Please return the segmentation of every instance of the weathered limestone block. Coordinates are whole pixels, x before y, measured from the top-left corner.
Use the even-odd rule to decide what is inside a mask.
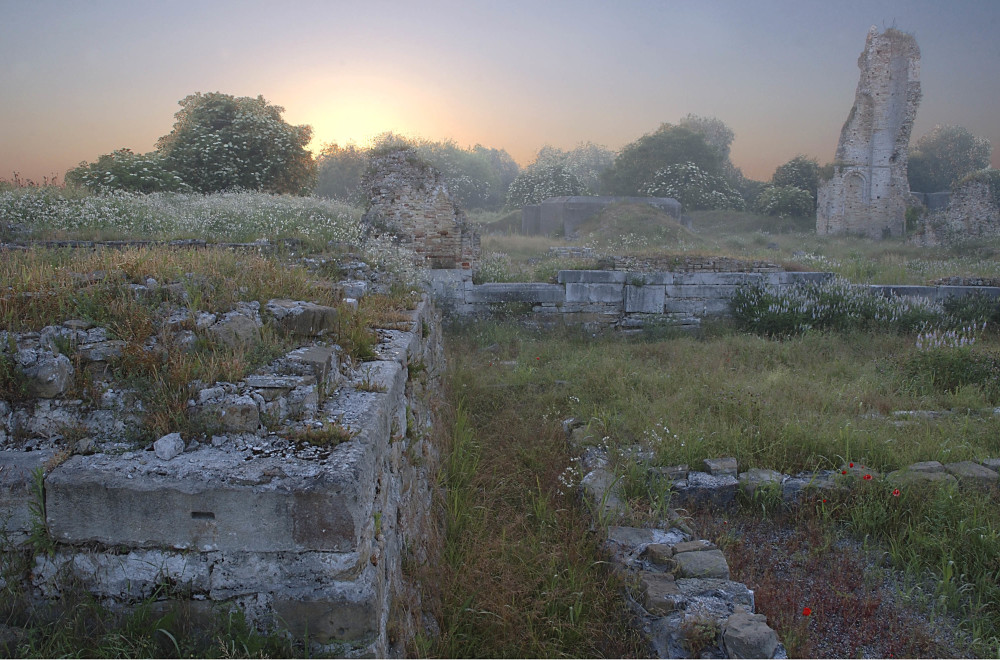
[[[623,305],[623,291],[624,285],[619,283],[566,283],[566,303],[605,303]]]
[[[728,580],[730,575],[728,564],[720,549],[692,551],[676,553],[673,558],[677,565],[677,576],[683,578],[716,578]]]
[[[641,571],[638,575],[642,598],[642,604],[646,611],[654,615],[664,615],[681,608],[686,600],[676,583],[674,576],[668,573]]]
[[[15,545],[27,540],[32,528],[33,517],[30,506],[36,500],[33,491],[35,472],[40,469],[53,457],[55,451],[50,449],[29,452],[9,451],[0,451],[0,508],[0,533],[5,534]]]
[[[336,308],[319,305],[309,302],[280,299],[272,299],[266,304],[266,308],[274,317],[278,324],[285,332],[306,337],[318,337],[336,332],[338,325],[338,312]]]
[[[64,394],[72,384],[74,372],[73,366],[69,358],[64,355],[43,354],[32,364],[23,370],[27,380],[28,391],[31,396],[50,399]]]
[[[784,478],[783,474],[774,470],[753,468],[740,474],[738,478],[740,483],[740,487],[746,495],[751,496],[755,493],[758,487],[767,486],[780,486]]]
[[[936,461],[929,461],[914,464],[900,470],[894,471],[886,475],[887,480],[901,486],[918,486],[929,483],[957,483],[956,477],[946,472],[943,465]]]
[[[761,614],[754,614],[744,611],[738,611],[727,619],[723,628],[723,643],[729,658],[773,658],[779,644],[776,632],[768,626],[766,616]]]
[[[208,333],[223,343],[230,346],[236,346],[255,343],[260,341],[260,328],[262,324],[258,313],[259,303],[239,303],[237,309],[226,314],[212,325],[207,328]]]
[[[126,555],[98,552],[80,552],[74,549],[61,548],[52,556],[38,554],[32,572],[33,582],[46,597],[58,597],[66,573],[70,572],[79,585],[94,595],[124,600],[136,600],[150,597],[168,581],[198,594],[207,594],[209,590],[211,563],[207,555],[199,553],[182,553],[155,549],[147,550],[132,550]]]
[[[665,294],[663,286],[649,285],[638,286],[626,285],[625,290],[625,313],[640,313],[663,314]]]
[[[972,461],[963,461],[944,465],[945,471],[958,479],[959,485],[983,488],[988,488],[997,484],[998,480],[998,473],[995,471]]]
[[[724,506],[730,503],[734,498],[738,482],[735,476],[730,475],[714,476],[706,473],[691,471],[685,481],[676,482],[672,495],[677,501],[692,505],[701,505],[712,504],[716,506]]]
[[[180,433],[171,433],[160,438],[153,443],[154,451],[157,457],[164,461],[168,461],[181,454],[184,450],[186,445],[182,439]]]
[[[731,457],[722,457],[724,458],[706,459],[703,462],[708,473],[714,476],[721,476],[728,475],[736,478],[738,474],[738,468],[736,459]]]

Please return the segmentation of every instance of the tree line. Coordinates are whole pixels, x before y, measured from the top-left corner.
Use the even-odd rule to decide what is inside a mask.
[[[451,141],[412,139],[389,133],[382,134],[369,146],[327,144],[315,158],[306,147],[313,135],[310,125],[292,126],[282,119],[283,108],[258,97],[241,97],[215,92],[191,94],[180,101],[172,130],[157,141],[155,151],[140,155],[123,148],[81,164],[66,174],[66,181],[99,192],[122,190],[145,193],[171,191],[204,193],[235,189],[254,190],[280,194],[313,194],[361,203],[359,186],[373,152],[391,148],[406,148],[441,171],[460,204],[466,208],[488,210],[517,209],[553,196],[594,194],[673,197],[689,209],[747,209],[771,215],[806,217],[814,214],[818,185],[833,173],[833,163],[821,166],[817,160],[800,154],[778,167],[768,182],[747,179],[729,158],[734,132],[719,118],[688,115],[674,124],[665,123],[616,151],[586,141],[569,150],[543,145],[533,162],[522,169],[505,150],[476,145],[466,149]],[[989,167],[992,144],[958,126],[937,126],[912,146],[909,163],[910,187],[916,192],[944,191],[967,174]]]

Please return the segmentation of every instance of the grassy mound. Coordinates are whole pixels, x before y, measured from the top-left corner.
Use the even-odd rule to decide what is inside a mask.
[[[682,226],[679,221],[663,211],[643,203],[619,203],[610,205],[590,218],[577,229],[582,242],[608,249],[640,249],[658,247],[684,247],[688,248],[701,246],[703,242],[700,238]]]

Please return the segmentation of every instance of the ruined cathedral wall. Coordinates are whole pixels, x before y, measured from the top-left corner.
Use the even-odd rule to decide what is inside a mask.
[[[919,50],[913,36],[891,29],[881,34],[874,27],[869,31],[865,48],[857,62],[861,72],[854,105],[842,130],[837,150],[834,177],[819,188],[817,204],[817,233],[822,234],[852,233],[878,238],[888,235],[903,235],[906,200],[909,192],[907,180],[908,143],[921,94],[919,79]]]

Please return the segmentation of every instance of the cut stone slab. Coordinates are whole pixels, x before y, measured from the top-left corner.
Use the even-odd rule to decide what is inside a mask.
[[[888,480],[899,485],[908,486],[917,486],[932,483],[957,483],[957,479],[954,476],[943,471],[915,471],[909,468],[906,468],[886,474]]]
[[[989,458],[983,460],[980,462],[983,466],[1000,473],[1000,458]]]
[[[738,482],[735,476],[729,475],[715,476],[702,472],[689,472],[687,480],[675,483],[675,487],[672,493],[673,502],[682,502],[689,505],[701,505],[712,504],[716,506],[726,506],[734,500]]]
[[[715,578],[729,580],[729,567],[721,550],[714,549],[677,553],[673,558],[677,565],[677,576],[684,578]]]
[[[673,575],[667,573],[640,571],[638,576],[643,596],[642,601],[643,607],[652,615],[664,615],[681,608],[686,598],[681,592],[676,583]]]
[[[231,347],[257,343],[261,340],[259,320],[240,312],[230,312],[219,321],[207,328],[207,331],[219,341]]]
[[[27,378],[27,388],[30,395],[40,398],[54,398],[66,392],[72,383],[74,371],[72,363],[64,354],[44,356],[38,359],[36,363],[24,370],[24,374]]]
[[[690,552],[717,549],[716,545],[705,539],[699,539],[690,541],[678,543],[672,546],[673,554],[678,554],[686,552]]]
[[[741,488],[746,495],[752,496],[758,487],[776,486],[780,486],[785,476],[780,472],[774,470],[757,468],[753,468],[740,474],[738,478]]]
[[[120,455],[75,456],[54,470],[46,480],[46,511],[50,533],[59,542],[82,544],[92,542],[133,547],[266,552],[321,550],[344,552],[355,550],[361,542],[361,531],[370,519],[376,481],[373,453],[353,440],[339,445],[324,464],[297,459],[260,457],[248,461],[241,455],[206,446],[177,456],[168,462],[149,460],[152,455],[143,451]]]
[[[914,472],[934,473],[945,472],[945,466],[941,463],[937,461],[925,461],[912,464],[905,469]]]
[[[997,484],[998,480],[998,473],[993,470],[972,461],[964,461],[946,464],[944,467],[947,472],[957,478],[960,485],[987,488]]]
[[[723,632],[723,644],[729,658],[773,658],[779,644],[776,632],[767,625],[766,615],[758,614],[752,614],[745,611],[739,611],[730,616],[724,625]]]
[[[690,598],[703,597],[713,597],[720,598],[734,605],[744,606],[749,612],[754,610],[754,594],[745,584],[725,579],[709,578],[677,578],[676,583],[681,592]]]
[[[336,308],[316,304],[309,302],[284,299],[272,299],[267,302],[265,309],[273,315],[279,326],[287,332],[300,336],[317,337],[336,331],[338,324],[338,312]]]
[[[713,459],[705,459],[704,464],[708,473],[714,476],[727,476],[737,477],[738,473],[738,468],[736,459],[731,457],[724,457]]]
[[[0,529],[13,543],[18,544],[26,540],[31,533],[33,519],[30,506],[35,500],[32,490],[34,483],[34,473],[40,469],[44,469],[45,464],[54,456],[55,450],[47,449],[29,452],[11,451],[0,451]]]
[[[617,485],[620,480],[610,471],[603,468],[597,468],[585,475],[581,481],[581,485],[587,498],[592,502],[595,508],[599,508],[598,515],[612,520],[616,520],[627,512],[627,504],[619,497]]]

